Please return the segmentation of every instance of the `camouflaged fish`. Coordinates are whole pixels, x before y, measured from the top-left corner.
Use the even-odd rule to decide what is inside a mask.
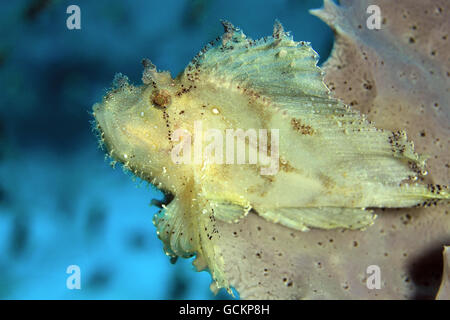
[[[197,255],[197,266],[208,266],[219,288],[228,286],[223,273],[221,255],[214,243],[221,237],[215,226],[217,219],[233,223],[253,212],[268,220],[297,230],[342,228],[361,229],[372,224],[375,218],[369,207],[407,207],[430,203],[449,198],[447,187],[415,183],[425,173],[425,158],[415,153],[413,145],[402,131],[394,132],[378,129],[363,116],[333,97],[323,81],[323,73],[317,65],[318,56],[307,42],[296,42],[276,21],[272,36],[256,41],[250,39],[228,22],[223,22],[225,33],[203,49],[179,76],[173,80],[168,72],[158,72],[149,60],[144,60],[143,85],[133,87],[123,75],[117,75],[112,89],[93,109],[101,140],[113,160],[120,162],[137,176],[150,182],[171,195],[173,199],[153,218],[167,255],[186,257]],[[238,158],[238,140],[245,149],[245,157],[257,154],[256,160],[238,163],[232,162]],[[219,139],[228,135],[234,129],[235,146]],[[251,135],[252,130],[258,134],[257,139]],[[238,129],[244,132],[243,136],[236,133]],[[180,157],[174,159],[174,149]]]

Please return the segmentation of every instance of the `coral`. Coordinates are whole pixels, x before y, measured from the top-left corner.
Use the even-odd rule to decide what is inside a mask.
[[[314,230],[304,233],[271,224],[252,214],[237,224],[218,223],[218,228],[225,240],[220,243],[227,276],[243,298],[296,299],[350,298],[355,299],[389,299],[434,298],[440,281],[442,267],[441,248],[450,242],[450,220],[448,214],[448,205],[441,204],[436,207],[425,209],[378,210],[379,216],[374,225],[365,231],[337,230],[332,231]],[[427,2],[411,0],[407,1],[341,1],[341,7],[327,0],[322,10],[313,11],[336,31],[336,40],[332,55],[324,66],[327,84],[337,97],[364,113],[379,127],[392,130],[405,129],[415,141],[417,150],[432,156],[428,161],[429,173],[424,181],[436,183],[448,183],[449,175],[448,153],[449,119],[449,60],[445,57],[449,49],[448,34],[450,5],[445,1],[436,1],[431,5]],[[366,25],[366,9],[369,4],[378,4],[383,18],[381,30],[367,30]],[[366,268],[371,265],[378,265],[381,271],[382,288],[370,290],[366,287]]]

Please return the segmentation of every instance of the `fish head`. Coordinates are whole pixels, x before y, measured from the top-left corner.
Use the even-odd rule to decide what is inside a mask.
[[[166,109],[171,103],[171,95],[165,87],[157,87],[155,83],[138,86],[132,86],[124,75],[117,74],[112,88],[104,97],[102,102],[94,104],[93,111],[96,128],[99,134],[101,145],[105,147],[109,155],[116,161],[120,162],[139,176],[141,172],[149,172],[156,167],[161,167],[162,163],[167,160],[165,156],[170,149],[170,130],[167,122]]]

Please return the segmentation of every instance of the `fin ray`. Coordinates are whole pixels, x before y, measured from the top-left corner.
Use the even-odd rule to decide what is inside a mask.
[[[194,229],[192,225],[192,218],[188,217],[188,211],[183,210],[180,198],[176,197],[158,213],[154,215],[153,222],[157,229],[158,236],[163,243],[166,254],[172,257],[178,256],[186,258],[192,256],[195,252],[195,241],[196,241]]]
[[[269,221],[281,224],[292,229],[303,231],[308,231],[310,227],[325,229],[343,228],[356,229],[364,228],[371,225],[376,217],[372,211],[358,208],[321,207],[315,208],[290,208],[286,207],[267,210],[261,210],[257,211],[259,215]]]

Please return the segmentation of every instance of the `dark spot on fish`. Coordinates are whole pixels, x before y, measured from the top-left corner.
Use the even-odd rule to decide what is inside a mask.
[[[281,170],[285,172],[292,172],[297,171],[299,170],[292,166],[291,166],[289,162],[288,161],[284,159],[280,159],[279,164],[280,171]]]
[[[294,130],[304,135],[312,135],[316,132],[315,131],[312,127],[308,125],[302,124],[300,119],[292,118],[291,121],[291,125]]]

